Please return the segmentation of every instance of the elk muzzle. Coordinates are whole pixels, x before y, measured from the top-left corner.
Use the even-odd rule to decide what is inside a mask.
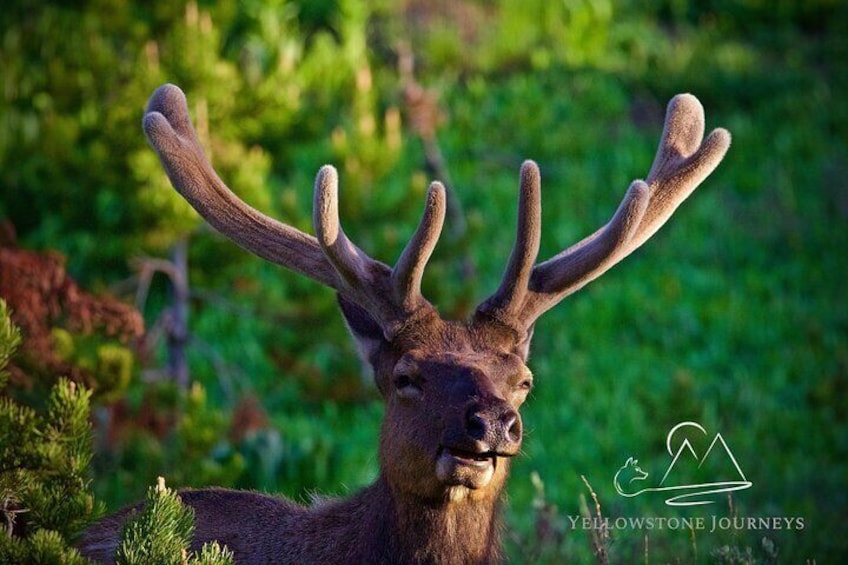
[[[477,404],[471,406],[466,413],[465,424],[465,431],[467,436],[483,444],[496,455],[509,457],[517,454],[522,438],[522,426],[520,417],[517,411],[505,403],[499,403],[493,406],[483,407]]]
[[[487,404],[474,403],[465,412],[461,425],[453,429],[454,433],[448,433],[437,454],[436,475],[443,484],[464,486],[471,489],[483,488],[490,483],[497,468],[499,459],[511,457],[519,453],[522,437],[522,425],[519,413],[504,401]]]

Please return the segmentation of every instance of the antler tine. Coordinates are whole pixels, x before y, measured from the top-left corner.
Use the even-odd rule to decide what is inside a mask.
[[[702,141],[705,125],[704,110],[697,98],[690,94],[678,94],[669,103],[663,133],[655,159],[646,181],[652,188],[652,204],[631,243],[632,250],[639,246],[656,232],[668,219],[676,209],[719,164],[729,148],[731,141],[731,134],[725,128],[716,128]]]
[[[314,228],[320,245],[329,261],[339,274],[343,282],[338,291],[366,309],[380,325],[388,339],[395,335],[414,312],[423,306],[433,307],[421,294],[420,287],[424,268],[437,242],[444,220],[446,209],[446,196],[443,184],[436,182],[432,183],[428,192],[424,213],[415,234],[407,245],[395,268],[390,270],[384,263],[372,259],[349,240],[340,224],[338,210],[338,179],[336,169],[328,165],[321,168],[316,180],[314,199]]]
[[[338,210],[338,175],[334,166],[324,165],[318,172],[315,183],[313,211],[313,226],[320,245],[327,258],[345,282],[348,289],[359,289],[362,281],[369,278],[368,272],[369,267],[377,263],[354,245],[345,234],[340,225]]]
[[[391,278],[395,301],[400,304],[406,312],[414,312],[422,303],[426,303],[421,294],[421,285],[424,269],[436,245],[442,229],[446,213],[446,190],[441,182],[432,182],[428,190],[424,212],[415,233],[408,243],[392,272]]]
[[[333,288],[339,287],[338,276],[323,254],[315,238],[265,215],[240,200],[217,175],[205,156],[189,117],[185,95],[177,86],[166,84],[155,91],[149,100],[143,122],[144,129],[174,187],[201,215],[210,225],[245,249],[269,261],[289,268]]]
[[[716,167],[730,146],[730,133],[718,127],[702,142],[704,127],[704,113],[700,102],[691,94],[681,94],[674,97],[669,103],[663,132],[657,154],[646,182],[639,180],[633,182],[613,218],[601,229],[547,261],[533,267],[526,290],[523,294],[517,290],[509,290],[520,278],[514,275],[515,250],[499,291],[481,305],[477,311],[500,320],[523,334],[528,332],[537,318],[564,298],[598,277],[641,245],[665,223],[675,210]]]
[[[537,163],[527,159],[521,166],[520,176],[517,227],[516,240],[500,286],[496,293],[485,302],[479,309],[497,317],[509,319],[517,314],[517,309],[521,308],[528,289],[533,267],[538,254],[541,236],[541,176]]]
[[[338,209],[338,177],[336,169],[328,164],[320,169],[315,182],[313,213],[313,225],[320,245],[325,255],[342,279],[342,284],[338,289],[340,293],[358,304],[374,317],[388,338],[394,333],[403,319],[403,313],[399,305],[392,301],[392,297],[386,286],[390,279],[392,273],[386,265],[369,257],[349,240],[340,225]]]

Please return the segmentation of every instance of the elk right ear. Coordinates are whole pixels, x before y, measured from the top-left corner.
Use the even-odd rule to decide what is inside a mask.
[[[386,344],[383,331],[378,323],[365,309],[337,294],[338,303],[350,332],[355,340],[362,359],[372,367],[376,365],[378,354],[382,346]]]
[[[515,353],[526,363],[528,360],[530,352],[530,346],[532,339],[534,331],[534,327],[532,324],[529,329],[525,332],[524,337],[515,347]]]

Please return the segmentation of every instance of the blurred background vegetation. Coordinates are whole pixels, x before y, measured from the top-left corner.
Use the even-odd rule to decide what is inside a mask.
[[[507,549],[513,562],[586,561],[600,543],[613,561],[831,562],[848,551],[843,524],[848,506],[848,320],[845,296],[848,200],[848,10],[837,0],[794,1],[420,0],[258,0],[150,3],[125,0],[54,2],[10,0],[0,18],[0,214],[4,263],[0,281],[23,329],[25,345],[4,394],[38,405],[61,372],[92,387],[95,422],[94,491],[111,509],[140,498],[158,474],[172,486],[230,485],[279,492],[303,501],[309,492],[346,494],[374,479],[381,405],[350,344],[330,291],[253,257],[217,236],[171,188],[139,125],[145,102],[156,86],[169,81],[184,88],[201,138],[222,178],[248,203],[303,230],[311,231],[311,183],[316,170],[328,161],[340,168],[342,219],[353,240],[375,257],[392,263],[415,227],[430,177],[448,175],[459,205],[424,279],[425,293],[447,316],[464,316],[496,287],[512,245],[518,168],[524,158],[536,159],[543,171],[543,257],[554,254],[606,222],[632,179],[646,176],[659,137],[665,103],[677,92],[692,91],[705,105],[708,129],[722,124],[735,136],[727,159],[646,248],[540,320],[531,361],[538,385],[523,414],[528,435],[508,486]],[[611,477],[631,454],[652,474],[662,473],[667,429],[687,419],[725,437],[753,486],[723,505],[686,511],[667,508],[660,499],[625,499],[616,495]],[[614,531],[601,540],[568,526],[589,495],[581,475],[593,486],[605,517],[715,515],[805,517],[802,531]],[[107,299],[68,297],[69,284],[136,303],[146,323],[142,338],[133,313]],[[187,265],[188,284],[180,286],[182,265]]]

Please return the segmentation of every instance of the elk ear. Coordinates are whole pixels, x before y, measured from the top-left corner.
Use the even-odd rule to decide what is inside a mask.
[[[534,331],[534,327],[532,324],[525,333],[523,338],[514,346],[514,353],[520,357],[525,363],[529,359],[530,347]]]
[[[356,342],[360,355],[364,361],[373,367],[377,361],[376,357],[382,346],[386,344],[382,329],[376,320],[363,308],[337,294],[338,303],[350,332]]]

